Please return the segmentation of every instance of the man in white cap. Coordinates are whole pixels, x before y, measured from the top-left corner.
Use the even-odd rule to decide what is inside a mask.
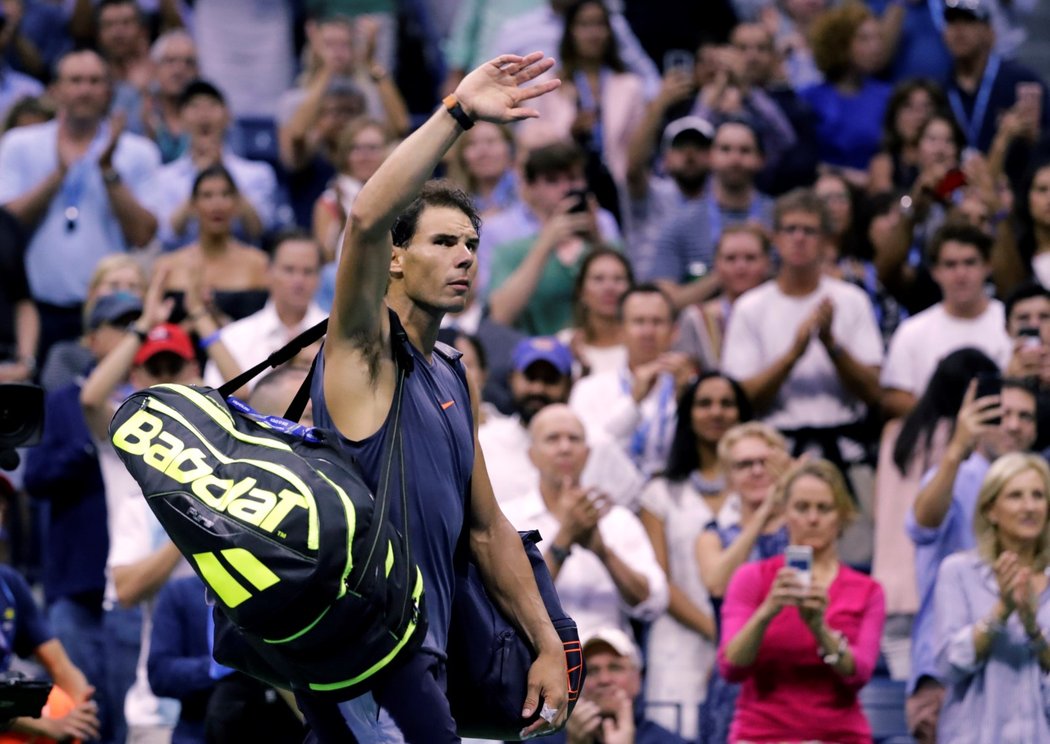
[[[632,137],[628,153],[626,231],[631,259],[637,273],[647,275],[652,260],[656,240],[663,226],[686,204],[703,197],[710,167],[710,151],[715,129],[707,120],[697,116],[685,116],[668,123],[658,139],[659,129],[670,107],[688,97],[693,89],[692,78],[679,71],[672,70],[665,74],[659,94],[648,105],[642,122]],[[654,153],[659,138],[660,145],[662,175],[658,175],[653,167]]]
[[[644,717],[644,706],[640,698],[642,687],[642,665],[639,650],[629,635],[618,628],[601,628],[585,639],[583,653],[587,669],[586,683],[566,730],[566,741],[572,744],[590,744],[598,742],[625,744],[681,744],[684,739]]]

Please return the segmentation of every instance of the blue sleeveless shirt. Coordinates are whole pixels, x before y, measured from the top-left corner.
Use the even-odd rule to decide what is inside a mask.
[[[412,558],[419,565],[424,579],[429,626],[425,647],[444,654],[447,641],[455,579],[454,556],[465,518],[465,507],[474,461],[474,435],[470,398],[460,354],[444,344],[437,344],[430,363],[406,339],[401,344],[405,355],[412,357],[411,369],[406,372],[402,398],[401,424]],[[378,486],[386,431],[393,423],[393,404],[381,428],[366,439],[354,442],[338,432],[326,404],[323,386],[325,358],[322,346],[311,387],[314,425],[337,433],[345,450],[359,461],[365,484],[375,493]],[[396,526],[402,523],[399,474],[393,473],[390,481],[391,519]],[[396,315],[391,310],[391,332],[396,340],[400,324]]]

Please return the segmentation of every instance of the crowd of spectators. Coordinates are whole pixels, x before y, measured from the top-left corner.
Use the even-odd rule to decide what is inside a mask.
[[[479,437],[498,502],[517,529],[535,529],[562,600],[583,636],[589,679],[561,741],[588,742],[871,741],[862,690],[874,677],[898,693],[898,714],[919,742],[1050,742],[1045,675],[1050,669],[1050,471],[1046,463],[1050,380],[1050,89],[1017,56],[1032,0],[131,0],[0,0],[0,383],[38,382],[46,391],[44,440],[0,481],[9,567],[0,567],[0,672],[18,655],[38,661],[57,686],[42,717],[9,724],[24,735],[112,742],[301,741],[303,721],[288,694],[212,663],[203,586],[158,525],[106,438],[111,411],[133,390],[165,381],[220,385],[323,318],[331,303],[345,226],[356,196],[391,151],[471,69],[502,53],[548,52],[561,87],[535,101],[540,116],[510,127],[480,122],[460,136],[439,173],[472,197],[483,219],[466,310],[447,317],[440,338],[460,351],[483,397]],[[304,379],[316,347],[235,394],[264,413],[280,415]],[[808,572],[784,560],[789,545],[808,548]]]

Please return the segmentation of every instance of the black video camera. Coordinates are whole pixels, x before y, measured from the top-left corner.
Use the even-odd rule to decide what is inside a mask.
[[[44,391],[40,386],[30,384],[10,383],[0,385],[0,469],[13,470],[18,466],[19,458],[15,448],[38,445],[43,432],[44,414]]]
[[[18,673],[7,673],[0,676],[0,722],[5,722],[18,717],[39,718],[52,688],[52,683],[45,680],[39,680],[29,679]]]

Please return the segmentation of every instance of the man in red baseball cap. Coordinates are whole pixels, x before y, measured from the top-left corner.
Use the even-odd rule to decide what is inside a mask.
[[[132,385],[137,389],[162,382],[184,382],[197,381],[199,377],[196,366],[188,363],[195,360],[193,343],[188,335],[179,325],[164,323],[154,327],[149,331],[134,357],[130,376]],[[149,378],[138,381],[138,377]]]

